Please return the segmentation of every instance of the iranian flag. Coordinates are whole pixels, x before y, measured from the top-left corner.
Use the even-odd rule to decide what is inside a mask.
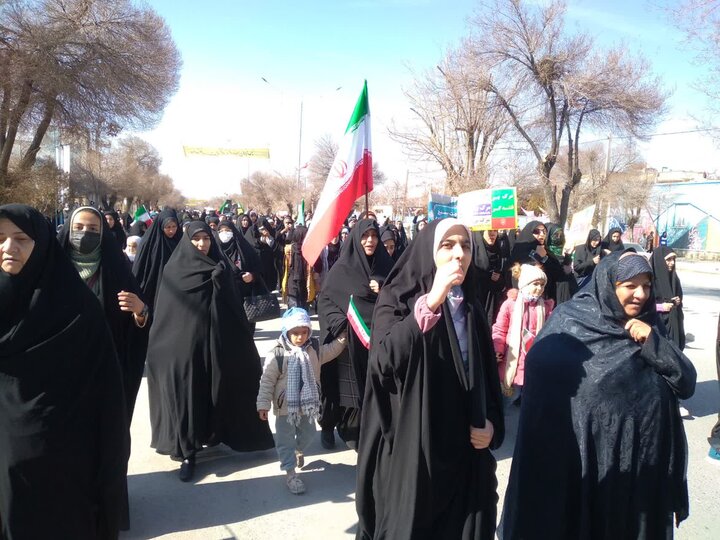
[[[152,219],[143,204],[137,208],[137,209],[134,215],[134,220],[136,221],[138,220],[145,223],[149,227],[152,223]]]
[[[302,247],[302,253],[308,263],[314,264],[324,248],[339,231],[344,220],[353,206],[356,200],[373,189],[371,142],[370,119],[366,81],[342,140],[337,154],[314,212],[312,221]]]
[[[353,297],[351,294],[347,314],[347,319],[355,334],[366,349],[370,349],[370,331],[361,316],[354,303]]]

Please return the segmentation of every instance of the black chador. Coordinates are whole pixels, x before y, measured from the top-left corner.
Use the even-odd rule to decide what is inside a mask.
[[[357,443],[360,418],[360,412],[367,368],[368,351],[348,324],[348,308],[351,295],[359,314],[368,328],[372,322],[372,314],[378,295],[370,289],[370,280],[376,280],[381,286],[394,263],[380,240],[379,228],[375,220],[366,219],[357,222],[342,249],[339,258],[326,277],[323,289],[318,299],[318,310],[322,343],[328,343],[337,338],[344,330],[348,330],[348,347],[337,359],[322,366],[321,383],[323,398],[323,411],[320,425],[325,433],[331,434],[336,425],[343,440],[355,449]],[[377,246],[373,255],[367,256],[361,243],[362,235],[372,229],[377,235]]]
[[[672,299],[676,297],[683,301],[683,290],[675,268],[671,271],[667,268],[666,258],[675,257],[675,252],[667,246],[660,246],[653,251],[650,261],[653,271],[653,285],[655,292],[656,303],[672,303]],[[674,305],[669,312],[658,312],[659,316],[666,328],[670,339],[683,351],[685,347],[686,341],[684,326],[684,316],[682,302],[678,305]]]
[[[509,250],[498,235],[492,244],[487,242],[483,231],[473,232],[473,263],[476,267],[478,279],[477,289],[479,302],[485,309],[489,324],[492,325],[503,301],[504,301],[506,288],[507,267],[509,256]],[[492,279],[494,275],[497,279]]]
[[[207,256],[191,243],[192,236],[202,230],[212,238],[212,230],[203,222],[197,221],[192,223],[165,267],[150,335],[147,359],[152,445],[159,453],[178,458],[190,458],[205,445],[224,443],[237,451],[253,451],[271,448],[274,444],[269,425],[258,418],[255,404],[262,368],[228,261],[221,253],[214,240]]]
[[[7,540],[50,538],[107,540],[117,538],[127,506],[125,484],[129,448],[129,439],[122,380],[110,330],[99,302],[82,280],[55,238],[55,234],[40,213],[25,205],[0,205],[0,218],[7,218],[36,242],[32,253],[19,274],[11,275],[0,270],[0,430],[0,537]]]
[[[375,539],[414,540],[424,539],[491,540],[495,534],[497,497],[496,462],[489,449],[476,450],[470,443],[470,427],[485,428],[487,418],[493,423],[494,433],[490,448],[499,448],[504,436],[502,399],[496,362],[484,309],[477,300],[475,268],[471,264],[462,286],[467,340],[467,357],[462,354],[448,300],[442,307],[442,317],[428,332],[422,332],[414,315],[415,302],[431,290],[436,270],[434,260],[434,236],[441,220],[430,222],[405,251],[387,278],[374,310],[366,389],[364,398],[359,450],[356,503],[359,519],[357,538],[363,540]]]
[[[687,444],[678,406],[678,398],[687,398],[694,393],[696,373],[688,358],[666,337],[663,326],[658,324],[652,291],[638,318],[652,327],[645,344],[636,343],[625,328],[627,317],[615,291],[621,252],[606,256],[596,267],[588,284],[571,300],[557,307],[539,334],[527,356],[519,426],[503,513],[503,540],[536,539],[573,540],[584,538],[605,540],[673,538],[673,513],[677,524],[688,516],[688,495],[686,478]]]
[[[164,267],[178,244],[182,235],[182,230],[175,210],[169,209],[161,212],[142,236],[143,241],[133,265],[133,271],[146,302],[153,308],[157,294],[162,277]],[[177,231],[171,238],[166,235],[163,228],[173,220],[177,226]]]
[[[105,223],[101,220],[102,228],[100,240],[95,253],[81,254],[70,243],[70,227],[65,227],[58,237],[61,246],[73,261],[77,260],[76,269],[81,272],[95,264],[84,280],[91,288],[100,302],[110,328],[123,376],[128,417],[131,421],[137,395],[143,376],[150,324],[147,319],[142,328],[137,325],[132,314],[121,310],[118,303],[118,293],[122,291],[134,293],[142,300],[142,294],[135,278],[132,274],[125,258],[118,245],[108,231]],[[82,211],[92,212],[101,217],[97,211],[88,206],[74,211],[73,216]],[[94,255],[95,263],[90,260]],[[71,217],[68,226],[73,222]]]

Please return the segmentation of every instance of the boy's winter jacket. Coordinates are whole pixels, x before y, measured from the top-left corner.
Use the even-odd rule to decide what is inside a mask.
[[[279,339],[275,345],[282,347],[284,352],[282,361],[278,362],[275,352],[275,347],[268,352],[266,356],[256,404],[258,410],[269,410],[272,402],[274,415],[288,415],[287,404],[285,397],[287,386],[287,365],[292,353],[283,344]],[[308,339],[304,347],[312,366],[316,381],[320,381],[320,366],[334,359],[342,352],[346,345],[346,338],[344,334],[327,344],[319,346],[319,354],[311,344],[312,339]]]

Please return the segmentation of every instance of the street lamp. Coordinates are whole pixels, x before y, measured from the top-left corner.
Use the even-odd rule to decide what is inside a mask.
[[[298,189],[300,189],[300,175],[302,163],[301,157],[302,153],[302,144],[303,122],[303,117],[304,97],[301,96],[300,101],[299,124],[298,156],[296,181]],[[276,87],[265,77],[261,77],[261,80],[265,83],[274,88]],[[334,91],[336,92],[342,89],[342,86],[338,86]]]

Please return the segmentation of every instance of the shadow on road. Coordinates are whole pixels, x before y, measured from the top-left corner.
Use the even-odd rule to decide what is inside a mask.
[[[707,380],[696,383],[695,393],[690,399],[682,401],[682,405],[686,407],[693,417],[700,418],[717,414],[720,406],[720,396],[718,380]]]
[[[301,475],[308,491],[302,496],[291,495],[285,487],[285,475],[278,469],[270,476],[241,479],[218,480],[218,478],[229,478],[236,473],[278,460],[275,451],[239,454],[211,449],[206,455],[198,454],[195,483],[184,484],[178,480],[176,470],[128,476],[131,516],[131,530],[121,535],[123,539],[144,539],[175,533],[242,522],[258,516],[268,515],[285,510],[327,502],[340,503],[352,501],[355,490],[355,467],[344,464],[331,464],[321,459],[311,460],[303,469]]]

